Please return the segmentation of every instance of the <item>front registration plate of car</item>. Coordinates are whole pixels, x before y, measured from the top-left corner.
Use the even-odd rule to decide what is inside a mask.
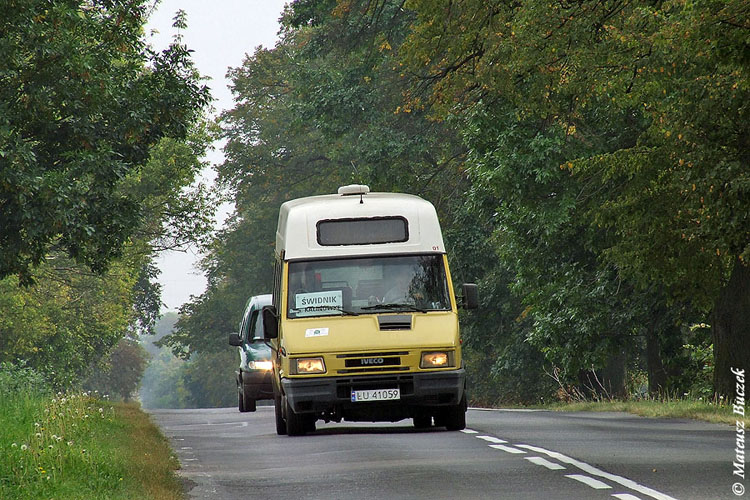
[[[397,389],[386,389],[364,390],[353,390],[351,394],[351,402],[357,402],[386,401],[393,400],[400,400],[400,389],[396,388]]]

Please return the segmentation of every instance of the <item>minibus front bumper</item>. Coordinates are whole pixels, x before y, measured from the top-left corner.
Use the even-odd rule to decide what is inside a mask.
[[[406,418],[430,408],[438,408],[458,405],[463,401],[465,389],[465,371],[463,368],[448,371],[422,372],[387,375],[365,375],[345,377],[287,378],[281,380],[282,389],[288,403],[295,413],[342,413],[346,416],[357,414],[361,410],[376,406],[400,411],[386,411],[399,418]],[[395,400],[360,403],[352,401],[352,391],[399,388],[400,398]],[[362,413],[368,414],[373,413],[366,411]]]

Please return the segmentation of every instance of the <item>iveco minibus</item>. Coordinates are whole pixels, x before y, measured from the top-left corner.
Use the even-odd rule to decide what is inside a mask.
[[[450,430],[464,429],[466,408],[465,373],[462,362],[457,305],[438,219],[433,205],[417,196],[392,193],[371,193],[366,185],[339,187],[338,194],[308,197],[287,202],[281,206],[276,235],[273,305],[263,308],[264,332],[273,349],[273,379],[277,432],[296,436],[314,430],[316,421],[396,421],[411,417],[415,427],[443,426]],[[476,284],[463,285],[463,307],[477,307]]]

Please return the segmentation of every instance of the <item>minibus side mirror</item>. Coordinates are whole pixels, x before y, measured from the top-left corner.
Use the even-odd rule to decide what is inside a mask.
[[[230,334],[229,335],[229,345],[234,346],[241,346],[241,340],[238,333],[232,333]]]
[[[468,310],[477,309],[479,304],[478,301],[478,285],[471,283],[466,283],[462,285],[463,293],[463,308]]]
[[[268,340],[278,338],[278,316],[274,306],[264,306],[261,311],[262,317],[264,339]]]

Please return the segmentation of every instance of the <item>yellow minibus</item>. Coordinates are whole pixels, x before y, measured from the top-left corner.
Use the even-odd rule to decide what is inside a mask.
[[[366,185],[342,186],[335,195],[315,196],[288,201],[281,206],[276,234],[275,265],[272,305],[263,309],[264,335],[272,347],[274,396],[277,434],[299,435],[315,430],[316,421],[397,421],[411,417],[416,428],[441,427],[456,431],[465,428],[466,382],[462,358],[457,305],[436,210],[428,201],[413,195],[371,192]],[[477,287],[473,284],[463,284],[463,307],[470,309],[477,307]]]

